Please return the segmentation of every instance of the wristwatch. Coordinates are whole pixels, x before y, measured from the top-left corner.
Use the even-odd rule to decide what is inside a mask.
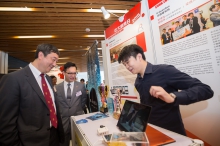
[[[170,96],[175,99],[176,97],[177,96],[173,93],[170,93]]]

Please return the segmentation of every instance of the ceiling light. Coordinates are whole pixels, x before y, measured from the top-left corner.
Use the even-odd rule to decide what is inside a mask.
[[[86,32],[90,32],[90,28],[86,28],[85,30]]]
[[[103,7],[102,5],[101,10],[103,14],[105,19],[108,19],[110,16],[109,12],[104,8],[104,5]]]
[[[62,59],[70,59],[70,57],[62,57],[64,58],[59,58],[59,60]]]
[[[26,8],[14,7],[0,7],[0,11],[34,11],[34,8],[30,8],[24,7]]]
[[[128,12],[128,10],[108,10],[108,12],[117,13],[123,13],[124,14]],[[88,9],[85,11],[90,12],[102,12],[102,9],[101,11],[102,7],[101,6],[101,9]],[[104,7],[104,9],[105,9],[105,8]]]
[[[84,37],[105,37],[105,35],[84,35]]]
[[[108,12],[113,13],[123,13],[124,14],[128,12],[128,10],[108,10]]]
[[[54,38],[56,36],[51,35],[48,35],[44,36],[15,36],[12,38]]]
[[[117,15],[113,13],[114,12],[118,13],[117,12],[117,11],[112,10],[112,12],[111,12],[106,10],[103,5],[101,8],[101,10],[103,13],[105,19],[108,19],[110,16],[109,12],[110,13],[115,16],[119,18],[119,20],[118,18],[119,22],[123,22],[124,18],[124,15],[120,16]]]

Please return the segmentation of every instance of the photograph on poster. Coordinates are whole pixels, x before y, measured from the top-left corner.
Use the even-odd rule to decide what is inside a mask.
[[[129,86],[113,86],[113,89],[121,89],[122,87],[123,91],[122,89],[122,94],[124,94],[128,95],[129,94],[128,87]]]
[[[130,39],[129,40],[114,47],[110,49],[110,55],[111,63],[117,62],[118,61],[118,57],[120,52],[124,46],[131,44],[137,44],[135,36],[134,38]]]
[[[216,0],[212,0],[200,6],[195,8],[192,10],[187,12],[172,20],[160,26],[159,27],[161,43],[163,45],[167,44],[186,37],[209,29],[217,26],[220,25],[220,3],[216,2]]]
[[[145,35],[143,31],[142,33],[140,33],[137,35],[116,46],[111,48],[109,51],[110,51],[109,53],[110,55],[110,59],[111,63],[117,62],[118,61],[118,57],[120,52],[123,48],[125,46],[132,44],[137,44],[141,46],[142,46],[142,47],[145,53],[147,50],[146,48]]]

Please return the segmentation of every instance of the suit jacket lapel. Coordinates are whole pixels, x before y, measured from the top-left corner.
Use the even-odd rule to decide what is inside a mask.
[[[25,66],[26,77],[27,83],[28,81],[31,87],[32,85],[33,90],[38,94],[39,98],[41,98],[41,99],[46,106],[47,106],[44,95],[43,94],[34,76],[29,67],[28,65],[26,68]]]
[[[76,98],[76,93],[78,92],[79,88],[78,84],[76,83],[78,82],[74,82],[74,86],[72,94],[71,105],[75,102]]]

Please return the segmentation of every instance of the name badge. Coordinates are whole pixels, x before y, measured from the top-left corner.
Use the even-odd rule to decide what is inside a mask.
[[[82,95],[82,92],[80,91],[79,90],[76,94],[76,96],[78,96]]]

